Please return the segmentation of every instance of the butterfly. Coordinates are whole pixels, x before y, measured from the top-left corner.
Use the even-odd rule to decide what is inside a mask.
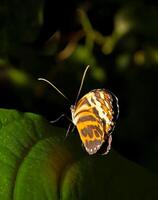
[[[79,135],[85,149],[88,153],[90,155],[94,154],[100,150],[102,146],[106,143],[106,146],[104,150],[103,148],[102,154],[107,154],[109,151],[111,147],[112,137],[112,132],[114,129],[119,113],[119,109],[118,98],[111,92],[105,89],[95,89],[91,91],[86,94],[81,98],[78,100],[86,73],[89,67],[89,64],[85,69],[80,86],[75,103],[75,104],[70,107],[72,118],[72,122],[77,129],[79,133]],[[68,99],[61,91],[56,88],[54,84],[50,83],[47,79],[40,78],[37,80],[42,80],[48,83],[54,87],[59,93],[67,99]]]

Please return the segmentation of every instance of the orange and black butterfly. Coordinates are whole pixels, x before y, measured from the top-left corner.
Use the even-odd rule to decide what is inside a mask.
[[[118,117],[119,113],[118,99],[117,98],[114,94],[107,90],[103,89],[95,89],[91,91],[85,95],[79,100],[78,100],[85,76],[86,73],[89,67],[88,65],[84,72],[79,90],[75,103],[75,104],[70,107],[71,112],[72,116],[72,123],[76,126],[80,136],[82,142],[86,150],[90,155],[94,154],[101,149],[102,145],[106,143],[106,149],[103,150],[102,154],[107,154],[111,148],[112,136],[111,134],[114,128],[116,121]],[[41,80],[45,81],[50,84],[62,95],[67,99],[67,97],[61,92],[51,83],[48,80],[41,78],[38,79]]]

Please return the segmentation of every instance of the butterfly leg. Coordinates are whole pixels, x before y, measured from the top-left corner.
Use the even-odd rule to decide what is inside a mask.
[[[65,114],[60,115],[57,119],[56,119],[52,121],[50,121],[50,123],[54,123],[58,122],[61,118],[65,116]]]
[[[74,124],[72,129],[71,132],[74,132],[75,128],[75,126]]]
[[[74,124],[71,130],[72,123],[70,123],[67,130],[65,137],[65,139],[68,137],[69,133],[74,131],[75,127]]]
[[[70,123],[66,132],[65,139],[67,138],[69,133],[74,131],[75,127],[74,125],[71,131],[71,127],[73,123],[71,119],[67,116],[64,114],[60,115],[56,120],[50,121],[50,123],[55,123],[61,119],[62,117],[66,117],[71,123]]]
[[[107,155],[109,152],[111,148],[112,139],[112,135],[110,134],[108,138],[108,145],[106,150],[103,154],[103,155]]]
[[[72,121],[67,115],[63,114],[61,115],[56,119],[52,121],[49,122],[51,123],[55,123],[59,121],[62,117],[64,117],[70,121],[72,122]]]

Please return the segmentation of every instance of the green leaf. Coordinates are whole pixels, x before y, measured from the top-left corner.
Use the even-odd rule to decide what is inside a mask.
[[[91,156],[88,155],[81,146],[79,138],[76,132],[65,139],[65,130],[60,128],[54,127],[41,117],[35,114],[27,113],[21,113],[14,110],[10,110],[0,109],[0,199],[9,200],[13,199],[20,200],[32,199],[36,200],[56,200],[60,199],[67,200],[102,199],[140,199],[158,199],[158,194],[157,189],[158,181],[157,177],[151,174],[145,169],[127,160],[114,151],[113,150],[106,156],[97,155]]]

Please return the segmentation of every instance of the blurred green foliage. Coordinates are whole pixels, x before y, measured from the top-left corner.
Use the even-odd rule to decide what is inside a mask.
[[[158,29],[157,25],[158,13],[158,7],[155,1],[148,2],[144,0],[136,1],[109,0],[103,1],[60,1],[55,2],[48,0],[33,1],[29,0],[26,2],[13,0],[9,2],[4,0],[0,5],[0,89],[1,93],[0,106],[6,108],[14,108],[19,110],[40,113],[49,120],[53,120],[62,113],[69,113],[69,106],[62,97],[49,87],[44,84],[37,81],[37,77],[43,77],[51,81],[70,98],[73,104],[75,99],[82,75],[86,65],[90,64],[91,68],[87,74],[82,93],[83,94],[95,88],[107,88],[115,93],[119,97],[120,107],[120,117],[114,135],[113,144],[114,148],[129,159],[133,160],[155,173],[158,173],[158,140],[157,127],[158,119],[157,115],[158,111],[157,105],[158,99],[157,87],[158,83]],[[58,125],[63,127],[67,126],[67,120],[61,120]]]

